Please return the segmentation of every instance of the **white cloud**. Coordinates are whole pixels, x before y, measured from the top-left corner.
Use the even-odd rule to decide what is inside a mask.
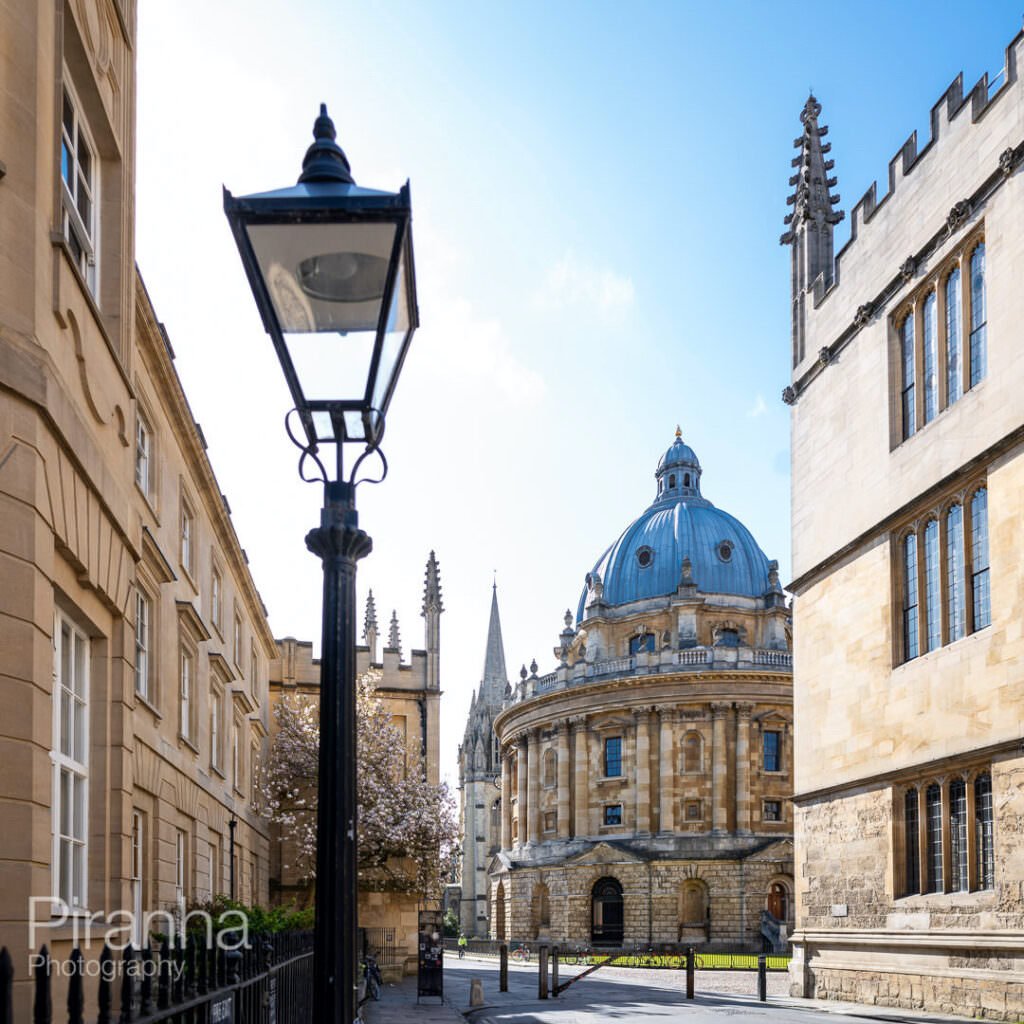
[[[750,418],[757,418],[764,415],[768,412],[768,407],[763,395],[758,394],[751,408],[748,410],[747,415]]]
[[[602,318],[621,317],[633,304],[635,297],[635,289],[631,278],[619,274],[609,269],[598,269],[580,262],[574,252],[570,251],[549,269],[545,280],[536,297],[537,304],[543,308],[549,309],[563,307],[586,307]]]

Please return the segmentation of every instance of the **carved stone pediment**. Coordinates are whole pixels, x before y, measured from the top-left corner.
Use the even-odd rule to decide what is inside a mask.
[[[773,842],[744,859],[748,862],[761,862],[792,861],[794,855],[792,839],[786,838]]]
[[[565,863],[576,866],[633,863],[643,863],[642,859],[631,852],[627,850],[613,846],[606,842],[599,842],[590,849],[568,858]]]

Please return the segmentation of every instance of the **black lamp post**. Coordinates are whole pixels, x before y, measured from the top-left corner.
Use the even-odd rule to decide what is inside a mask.
[[[297,186],[238,198],[224,190],[224,206],[257,304],[280,361],[294,404],[286,429],[301,450],[300,473],[303,479],[324,482],[325,498],[319,527],[306,534],[307,548],[322,559],[324,575],[321,678],[313,1021],[349,1024],[357,1019],[357,849],[355,675],[355,563],[371,551],[372,541],[359,527],[355,503],[356,472],[370,453],[380,455],[383,479],[388,467],[380,448],[387,410],[418,318],[411,233],[411,207],[408,183],[396,194],[356,187],[323,104]],[[344,474],[343,446],[352,441],[363,446],[347,478]],[[322,444],[335,445],[334,479],[317,454]],[[306,476],[306,459],[318,466],[318,474]],[[297,438],[289,423],[295,414],[302,434]]]

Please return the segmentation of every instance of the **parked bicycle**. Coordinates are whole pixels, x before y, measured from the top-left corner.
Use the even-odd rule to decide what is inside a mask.
[[[383,980],[376,957],[372,954],[366,953],[364,957],[363,969],[366,982],[366,996],[376,1001],[380,999]]]
[[[511,955],[514,960],[521,962],[529,962],[531,954],[529,949],[525,944],[521,944],[512,951]]]

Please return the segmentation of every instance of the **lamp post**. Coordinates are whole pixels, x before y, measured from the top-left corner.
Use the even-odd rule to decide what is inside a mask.
[[[286,421],[289,436],[301,450],[300,474],[304,480],[324,482],[324,501],[319,526],[306,535],[306,546],[323,561],[323,593],[313,1021],[350,1024],[357,1019],[357,840],[355,686],[355,563],[371,551],[372,539],[359,527],[354,495],[361,463],[374,452],[380,457],[383,479],[388,467],[380,448],[388,408],[418,318],[411,233],[411,207],[408,183],[396,194],[357,187],[324,104],[296,186],[238,198],[224,189],[224,206],[258,307],[281,364],[295,406]],[[350,441],[363,447],[346,478],[343,450]],[[318,456],[321,445],[335,445],[333,475]],[[307,476],[307,459],[318,469]],[[292,426],[293,415],[298,419],[298,436]]]

